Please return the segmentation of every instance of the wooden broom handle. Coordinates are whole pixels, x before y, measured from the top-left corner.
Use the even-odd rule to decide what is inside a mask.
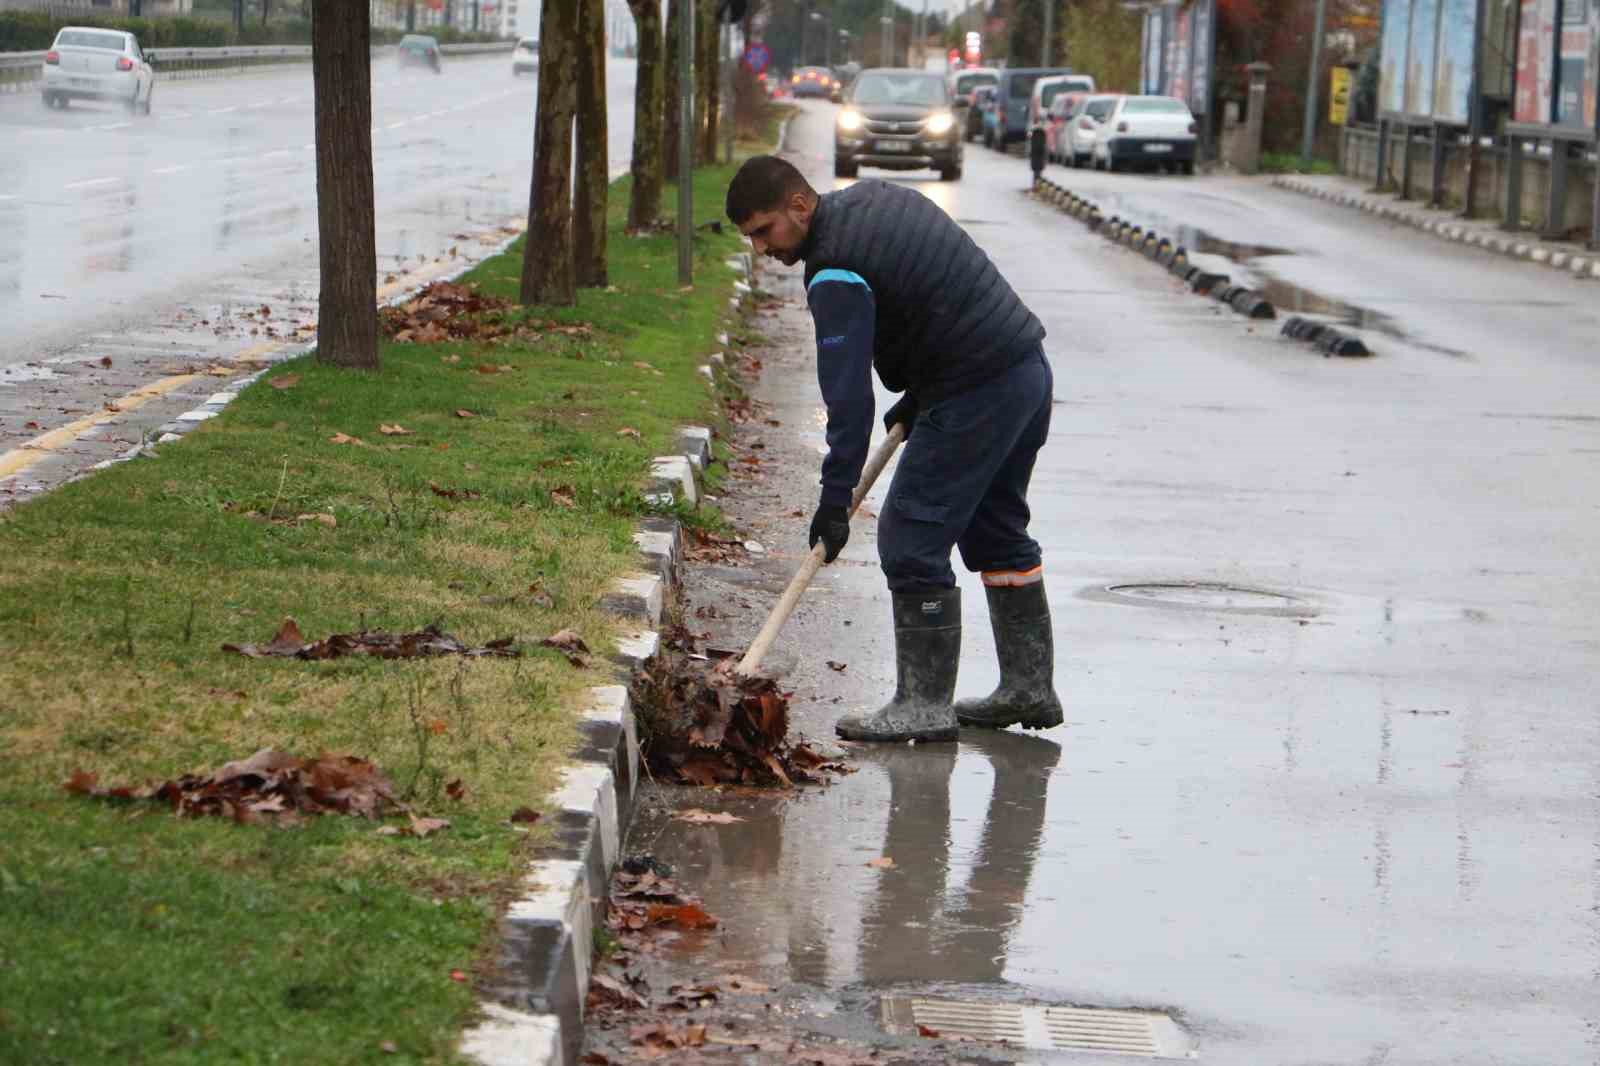
[[[824,565],[825,545],[819,541],[804,560],[758,634],[737,666],[736,671],[747,676],[754,674],[817,571]],[[885,439],[871,455],[864,467],[860,480],[853,493],[849,516],[853,516],[904,438],[904,426],[897,422],[889,431]]]

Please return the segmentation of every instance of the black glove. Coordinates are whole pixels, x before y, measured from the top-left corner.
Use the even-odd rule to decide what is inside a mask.
[[[849,537],[849,519],[848,510],[841,506],[819,505],[811,522],[809,534],[809,546],[814,548],[820,540],[825,546],[824,563],[832,563],[845,546]]]
[[[884,415],[883,422],[886,431],[891,430],[896,423],[904,426],[904,437],[909,438],[913,425],[918,413],[918,407],[916,399],[910,392],[906,392]]]

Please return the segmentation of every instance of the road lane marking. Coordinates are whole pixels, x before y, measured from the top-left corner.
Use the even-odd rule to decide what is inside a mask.
[[[174,165],[153,170],[152,173],[158,175],[169,175],[183,172],[190,168],[186,165]]]
[[[122,179],[114,177],[107,177],[103,178],[88,179],[73,183],[66,184],[63,188],[70,189],[78,189],[116,183]]]
[[[36,464],[77,440],[84,432],[141,406],[150,401],[191,382],[199,380],[203,375],[181,375],[158,381],[111,402],[108,406],[117,410],[103,410],[36,437],[17,448],[0,455],[0,479],[10,477]]]
[[[19,196],[10,194],[0,194],[0,201],[7,201],[19,199]]]
[[[205,113],[211,115],[216,115],[232,113],[238,110],[237,105],[223,108],[210,110]]]
[[[393,130],[407,125],[409,120],[401,120],[387,125],[383,128],[386,130]]]

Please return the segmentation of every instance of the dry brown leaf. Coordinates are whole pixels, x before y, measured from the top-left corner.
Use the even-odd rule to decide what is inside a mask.
[[[890,857],[886,856],[882,856],[869,861],[866,866],[879,869],[891,869],[896,867],[895,861]]]
[[[408,430],[399,424],[380,424],[379,431],[382,435],[393,436],[412,435],[413,431]]]
[[[712,929],[717,927],[719,921],[709,914],[698,903],[668,904],[652,904],[646,908],[646,924],[654,925],[658,924],[673,925],[687,930]]]
[[[308,513],[298,515],[295,520],[297,523],[312,522],[317,522],[329,528],[337,528],[337,520],[335,515],[327,513]]]
[[[490,375],[495,374],[500,372],[501,368],[492,364],[479,364],[476,368],[477,372],[481,374]]]
[[[541,646],[553,648],[562,652],[573,666],[583,668],[589,664],[586,655],[590,654],[590,649],[578,633],[568,627],[540,641]]]
[[[836,672],[844,672],[847,668],[847,664],[831,660],[827,660],[825,666]]]
[[[338,445],[350,444],[361,445],[366,443],[357,437],[350,436],[342,432],[336,432],[333,436],[329,438],[329,442]]]
[[[693,824],[731,824],[745,821],[745,819],[727,812],[711,812],[701,809],[695,808],[675,812],[673,818]]]
[[[420,817],[411,815],[409,830],[414,837],[424,838],[435,832],[450,828],[451,822],[446,819],[427,817]]]
[[[268,381],[269,386],[277,390],[285,390],[293,387],[299,383],[300,379],[300,375],[293,373],[289,373],[272,377]]]
[[[456,417],[466,419],[468,419],[476,417],[473,411],[465,409],[456,409],[454,413]]]
[[[617,435],[633,439],[640,439],[641,435],[640,431],[631,427],[623,427],[617,431]]]
[[[532,824],[540,820],[542,816],[540,812],[535,811],[529,807],[523,806],[518,808],[510,815],[509,820],[513,823]]]
[[[560,507],[567,508],[572,508],[576,506],[576,499],[574,491],[571,486],[563,485],[551,490],[550,497],[553,503]]]

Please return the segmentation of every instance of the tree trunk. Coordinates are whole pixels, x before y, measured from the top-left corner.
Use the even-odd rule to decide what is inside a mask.
[[[533,171],[530,192],[529,221],[525,243],[520,295],[522,304],[572,305],[576,301],[572,233],[572,139],[577,92],[579,14],[580,0],[543,0],[540,22],[540,57]]]
[[[574,195],[574,261],[577,285],[585,287],[607,287],[607,222],[609,177],[604,0],[579,0],[579,49],[577,101],[577,184]]]
[[[366,3],[320,3],[313,6],[312,33],[320,279],[317,361],[358,369],[378,369],[376,289],[375,217],[371,137],[370,8]]]
[[[697,107],[696,112],[698,127],[696,158],[700,165],[716,165],[718,141],[717,135],[720,70],[719,62],[720,38],[716,16],[717,0],[698,0],[695,48],[696,54]]]
[[[660,217],[663,180],[663,93],[664,81],[661,15],[659,0],[628,0],[636,22],[638,40],[635,121],[631,168],[632,174],[628,220],[628,229],[637,230],[652,225]]]
[[[681,88],[679,75],[680,59],[680,22],[685,6],[690,0],[668,0],[664,76],[664,93],[662,102],[663,126],[663,174],[665,180],[676,181],[679,171],[681,116]]]

